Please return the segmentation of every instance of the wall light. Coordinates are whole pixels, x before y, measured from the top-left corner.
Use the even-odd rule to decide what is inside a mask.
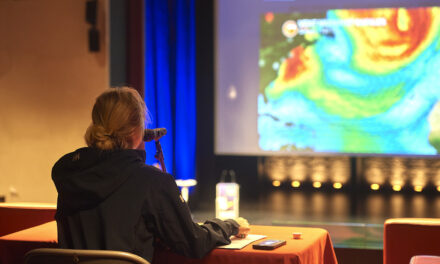
[[[341,189],[342,188],[342,184],[338,182],[336,182],[333,184],[333,188],[336,189]]]
[[[320,188],[322,185],[322,183],[317,181],[315,182],[313,182],[313,187],[316,188]]]
[[[380,186],[379,184],[373,183],[375,184],[371,184],[370,187],[371,189],[377,191],[375,190],[379,190]]]
[[[273,186],[275,187],[279,187],[281,184],[281,182],[277,180],[274,180],[272,183]]]
[[[395,192],[396,190],[396,192],[401,191],[402,187],[403,186],[397,185],[393,185],[392,188]]]
[[[436,186],[438,187],[436,188],[439,193],[440,191],[440,186]]]
[[[421,192],[423,190],[423,186],[417,185],[415,186],[414,187],[414,191],[419,192]]]
[[[298,181],[292,181],[291,184],[292,187],[296,188],[300,187],[301,183]]]

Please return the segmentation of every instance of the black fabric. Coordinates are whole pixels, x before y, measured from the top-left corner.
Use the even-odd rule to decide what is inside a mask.
[[[216,218],[201,225],[197,224],[192,221],[188,206],[181,196],[173,177],[151,166],[145,165],[145,151],[139,150],[120,150],[104,151],[92,148],[81,148],[62,157],[54,166],[52,172],[52,177],[58,192],[58,204],[56,216],[58,231],[58,241],[61,248],[119,250],[134,253],[146,259],[151,262],[153,254],[153,242],[158,239],[173,250],[188,257],[201,258],[216,246],[230,243],[230,236],[238,233],[238,224],[232,220],[222,221]]]

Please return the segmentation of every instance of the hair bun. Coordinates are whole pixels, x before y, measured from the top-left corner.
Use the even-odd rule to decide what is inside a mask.
[[[99,125],[91,124],[88,129],[86,133],[86,141],[91,143],[91,145],[101,149],[107,150],[108,149],[113,149],[116,145],[115,136],[114,138],[113,134],[108,132],[103,126]]]

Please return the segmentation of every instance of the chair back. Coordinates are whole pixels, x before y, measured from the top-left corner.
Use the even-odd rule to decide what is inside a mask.
[[[395,218],[386,220],[384,226],[383,264],[395,264],[410,263],[410,259],[414,256],[419,255],[429,255],[440,256],[440,219],[436,218]]]
[[[411,259],[410,264],[440,264],[440,256],[421,255],[416,255],[418,256],[413,256]]]
[[[29,251],[25,256],[25,264],[149,264],[148,261],[134,254],[120,251],[102,250],[64,249],[52,248],[40,248]]]

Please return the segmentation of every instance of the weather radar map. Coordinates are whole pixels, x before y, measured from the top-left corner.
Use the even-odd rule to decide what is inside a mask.
[[[287,152],[360,153],[418,155],[438,155],[440,151],[440,7],[435,7],[413,8],[341,9],[317,13],[266,13],[261,16],[259,61],[260,77],[260,89],[258,97],[258,121],[259,147],[264,151]]]

